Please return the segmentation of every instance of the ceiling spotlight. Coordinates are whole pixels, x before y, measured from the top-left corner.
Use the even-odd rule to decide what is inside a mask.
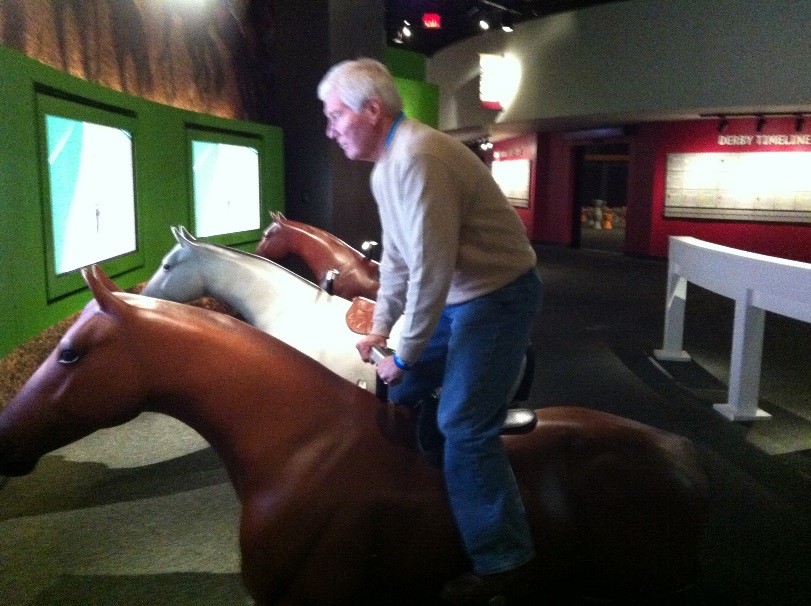
[[[501,29],[505,32],[513,32],[513,18],[510,12],[504,12],[501,17]]]
[[[491,27],[490,26],[489,22],[486,17],[482,17],[479,21],[479,26],[481,30],[487,30]]]

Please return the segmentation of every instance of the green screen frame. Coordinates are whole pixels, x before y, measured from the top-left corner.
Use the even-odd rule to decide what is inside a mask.
[[[36,98],[40,178],[41,182],[42,236],[45,253],[47,294],[49,301],[54,301],[79,291],[86,287],[79,268],[61,274],[57,273],[53,237],[54,221],[51,202],[52,194],[49,174],[46,115],[58,116],[81,122],[97,124],[127,131],[131,135],[133,152],[132,171],[134,194],[135,232],[135,250],[121,255],[97,262],[109,276],[113,277],[140,267],[144,265],[139,224],[138,166],[139,162],[138,121],[134,115],[129,115],[108,107],[103,107],[88,100],[70,96],[56,96],[60,93],[37,91]]]
[[[194,124],[186,124],[189,203],[189,215],[191,223],[191,232],[197,233],[195,206],[192,146],[194,141],[217,143],[249,147],[257,150],[258,154],[259,172],[259,205],[258,228],[242,231],[202,237],[205,241],[220,245],[234,247],[258,241],[261,237],[264,229],[262,221],[268,214],[269,201],[268,196],[268,176],[266,171],[270,170],[265,138],[257,134],[212,128]]]

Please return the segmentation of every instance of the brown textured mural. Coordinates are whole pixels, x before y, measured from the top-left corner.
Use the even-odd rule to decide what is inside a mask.
[[[271,85],[268,50],[273,29],[271,2],[264,0],[0,0],[0,43],[16,49],[38,61],[100,85],[169,105],[228,118],[271,121],[271,113],[266,107],[270,101]]]

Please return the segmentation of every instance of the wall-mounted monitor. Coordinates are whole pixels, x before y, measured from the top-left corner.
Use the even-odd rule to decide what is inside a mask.
[[[261,227],[261,140],[250,135],[189,128],[189,141],[191,173],[193,231],[197,237],[206,237],[222,244],[236,244],[256,237]]]
[[[54,299],[85,287],[77,269],[96,263],[102,263],[109,274],[114,275],[139,265],[141,261],[138,251],[135,182],[135,118],[109,109],[41,93],[37,95],[43,189],[44,242],[48,260],[47,277],[49,298]]]

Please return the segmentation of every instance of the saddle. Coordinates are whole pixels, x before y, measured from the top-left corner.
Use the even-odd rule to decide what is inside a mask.
[[[362,335],[366,335],[371,331],[375,306],[375,302],[367,298],[358,296],[352,299],[350,306],[345,315],[348,328],[354,333]]]

